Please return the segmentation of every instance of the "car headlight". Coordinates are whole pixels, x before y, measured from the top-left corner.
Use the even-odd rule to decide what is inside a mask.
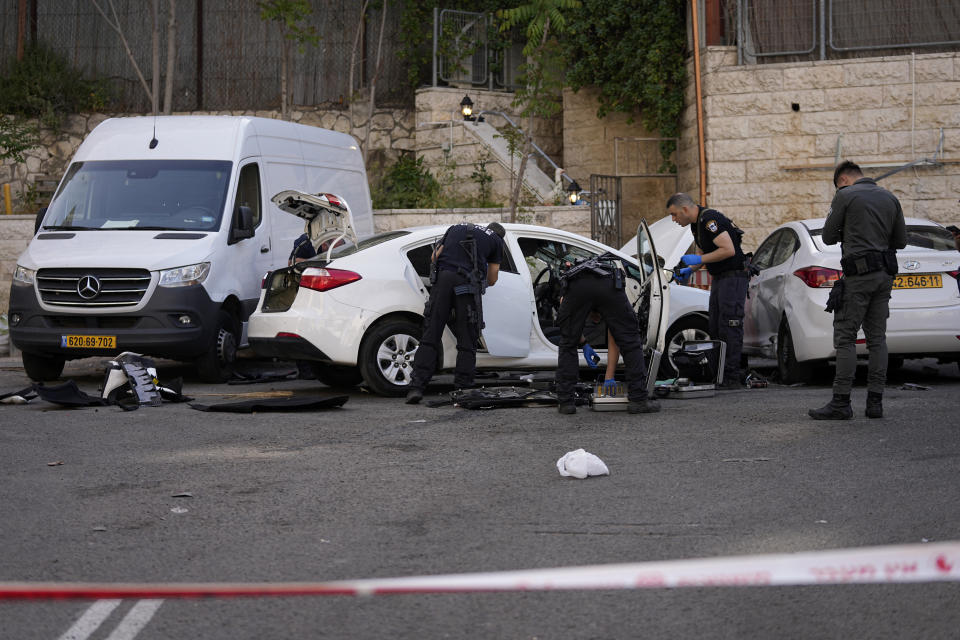
[[[35,281],[36,270],[30,269],[17,265],[13,277],[13,283],[21,285],[33,285]]]
[[[159,286],[166,287],[179,287],[200,284],[204,281],[209,273],[210,267],[210,262],[201,263],[164,270],[160,272]]]

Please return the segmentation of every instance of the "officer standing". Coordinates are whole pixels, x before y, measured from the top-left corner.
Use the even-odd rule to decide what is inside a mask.
[[[680,279],[687,277],[691,272],[705,266],[712,277],[709,300],[709,332],[712,337],[726,343],[723,379],[720,388],[733,389],[742,387],[742,374],[740,368],[743,339],[743,318],[749,275],[745,268],[745,258],[741,246],[742,230],[728,218],[718,211],[697,205],[690,196],[684,193],[678,193],[671,196],[667,202],[667,210],[674,222],[682,226],[693,225],[693,235],[699,253],[683,255],[682,261],[685,266],[674,273]]]
[[[826,405],[808,412],[813,419],[850,419],[852,415],[850,397],[856,366],[856,341],[858,330],[863,328],[869,353],[866,409],[864,414],[869,418],[882,418],[882,395],[885,382],[888,356],[885,335],[893,278],[898,270],[896,250],[906,247],[906,231],[903,213],[898,198],[871,179],[864,177],[858,165],[850,161],[844,161],[835,168],[834,185],[837,189],[823,228],[822,239],[826,245],[841,243],[843,277],[834,287],[840,287],[834,307],[834,346],[836,350],[836,370],[833,386],[833,399]]]
[[[432,256],[431,290],[424,312],[424,326],[419,346],[415,354],[411,384],[405,400],[407,404],[416,404],[422,399],[424,391],[436,369],[443,332],[452,310],[456,313],[454,330],[457,342],[457,355],[455,368],[454,383],[457,388],[473,387],[476,362],[476,345],[483,327],[481,296],[486,287],[496,283],[502,257],[505,228],[495,221],[485,228],[474,224],[459,224],[449,227]]]
[[[647,398],[643,342],[639,331],[637,318],[626,295],[624,287],[625,272],[617,257],[609,253],[577,263],[560,275],[565,289],[556,318],[561,331],[559,346],[557,371],[555,375],[558,409],[561,414],[576,414],[575,387],[578,379],[579,365],[577,350],[588,315],[595,310],[602,314],[612,335],[624,358],[628,396],[628,413],[649,413],[659,411],[659,405]]]

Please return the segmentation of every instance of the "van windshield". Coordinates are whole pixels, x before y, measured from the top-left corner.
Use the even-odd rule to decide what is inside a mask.
[[[226,161],[168,160],[78,161],[71,165],[64,180],[44,217],[43,229],[141,230],[218,230],[224,209],[232,164]]]

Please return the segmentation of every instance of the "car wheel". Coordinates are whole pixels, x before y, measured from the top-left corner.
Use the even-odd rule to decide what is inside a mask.
[[[216,331],[214,335],[214,340],[208,351],[196,360],[198,375],[202,382],[211,383],[218,383],[225,382],[232,373],[236,362],[239,331],[234,317],[226,311],[221,310],[218,315]]]
[[[360,351],[360,372],[366,384],[376,393],[380,395],[398,397],[405,394],[412,379],[414,358],[421,334],[421,327],[409,320],[398,319],[375,326],[363,341]]]
[[[683,342],[691,340],[709,340],[708,321],[704,318],[697,316],[691,316],[679,320],[668,329],[665,339],[665,350],[658,371],[658,379],[664,380],[677,377],[678,371],[673,361],[674,354],[680,350]]]
[[[789,384],[808,381],[812,377],[813,369],[811,363],[797,362],[788,322],[784,321],[781,326],[777,346],[777,360],[780,383]]]
[[[65,365],[65,358],[54,356],[46,356],[24,352],[21,355],[23,365],[26,375],[32,380],[39,382],[58,379],[61,375]]]
[[[337,388],[349,388],[357,385],[363,381],[359,367],[338,365],[321,364],[315,363],[314,368],[317,379],[324,384],[330,387]]]

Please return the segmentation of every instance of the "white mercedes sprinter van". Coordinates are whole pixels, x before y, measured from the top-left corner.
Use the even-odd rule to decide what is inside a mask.
[[[336,193],[349,203],[354,231],[361,237],[373,234],[373,215],[363,161],[356,141],[348,134],[265,118],[224,116],[170,116],[108,119],[95,128],[78,148],[31,243],[19,258],[12,283],[9,310],[11,340],[22,353],[25,371],[34,381],[58,378],[66,360],[92,356],[114,356],[123,351],[194,362],[203,381],[222,381],[228,376],[238,348],[246,344],[246,323],[259,298],[261,280],[266,272],[286,265],[296,237],[305,230],[303,221],[282,211],[269,198],[284,190]]]

